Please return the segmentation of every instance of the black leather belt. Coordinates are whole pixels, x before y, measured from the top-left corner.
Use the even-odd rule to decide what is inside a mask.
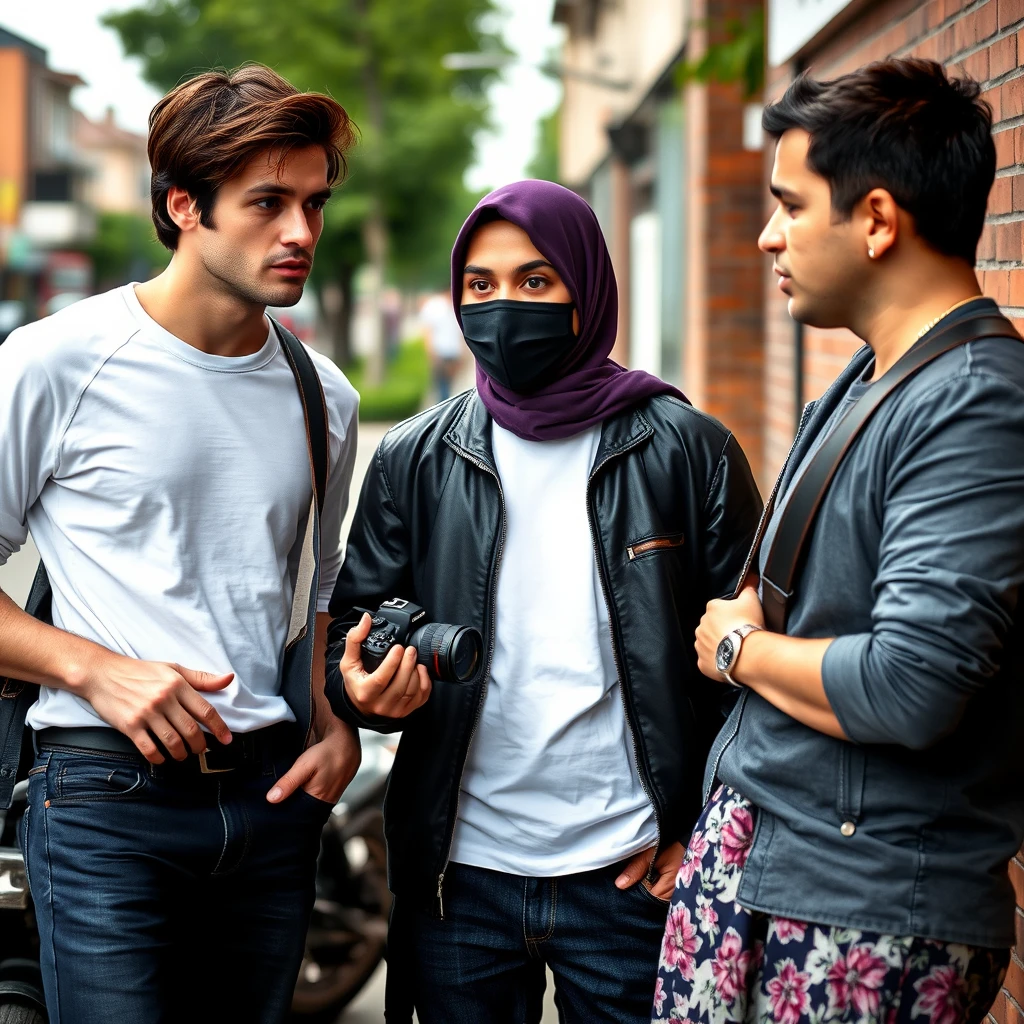
[[[207,750],[197,755],[191,754],[181,762],[168,757],[163,765],[152,766],[157,769],[187,771],[207,775],[233,771],[239,768],[257,766],[262,767],[267,756],[291,750],[297,755],[299,747],[296,728],[293,723],[280,723],[248,733],[234,734],[231,744],[223,745],[211,735],[206,734]],[[35,733],[37,749],[91,753],[111,753],[143,757],[133,742],[126,736],[111,727],[49,727]]]

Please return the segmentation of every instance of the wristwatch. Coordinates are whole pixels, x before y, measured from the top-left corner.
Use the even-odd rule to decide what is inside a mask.
[[[719,643],[716,653],[716,668],[732,686],[738,687],[742,685],[732,678],[730,671],[735,664],[741,650],[743,639],[751,633],[762,629],[762,627],[751,624],[745,624],[727,634]]]

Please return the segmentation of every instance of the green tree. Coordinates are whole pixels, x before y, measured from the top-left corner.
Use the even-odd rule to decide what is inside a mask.
[[[291,0],[285,5],[268,0],[148,0],[139,7],[105,16],[104,21],[119,33],[126,53],[142,58],[145,78],[165,90],[205,68],[260,61],[273,67],[300,88],[328,92],[342,102],[360,129],[360,142],[351,155],[348,181],[328,206],[315,271],[322,295],[334,284],[351,305],[352,274],[359,264],[369,263],[379,286],[386,276],[402,286],[436,284],[446,279],[445,257],[457,225],[472,203],[461,182],[474,153],[474,135],[486,125],[485,72],[455,73],[442,69],[441,58],[446,52],[501,48],[497,36],[483,26],[495,20],[495,0]],[[336,318],[335,357],[347,362],[347,315]]]
[[[537,128],[537,140],[534,154],[526,170],[529,177],[559,182],[559,133],[560,106],[556,108],[539,121]]]
[[[165,268],[171,255],[157,240],[152,222],[149,218],[131,213],[106,212],[99,215],[96,235],[86,251],[92,259],[98,288],[104,290],[136,280],[146,280],[156,271]]]

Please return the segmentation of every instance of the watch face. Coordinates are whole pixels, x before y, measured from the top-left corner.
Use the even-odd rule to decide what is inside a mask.
[[[735,656],[735,647],[734,642],[731,636],[726,636],[720,643],[717,649],[716,658],[716,666],[719,672],[726,673],[730,668]]]

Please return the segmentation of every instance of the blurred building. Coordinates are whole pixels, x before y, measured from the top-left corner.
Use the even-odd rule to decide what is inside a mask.
[[[74,111],[74,143],[87,172],[83,185],[83,196],[90,206],[99,212],[132,213],[148,218],[150,214],[150,169],[148,160],[146,136],[119,127],[115,122],[113,109],[108,107],[103,120],[93,121],[79,111]]]
[[[762,212],[762,147],[760,130],[750,131],[751,115],[739,84],[680,84],[679,64],[697,59],[707,44],[708,26],[748,18],[761,6],[752,0],[556,0],[554,18],[568,29],[561,58],[565,94],[560,116],[560,180],[590,200],[608,237],[620,286],[620,327],[616,358],[682,385],[694,402],[730,424],[754,465],[760,465],[763,424],[762,262],[755,245]]]
[[[84,83],[77,75],[58,72],[48,66],[46,50],[0,27],[0,299],[21,301],[33,317],[55,293],[84,289],[88,281],[88,261],[75,250],[89,241],[95,229],[95,218],[83,195],[84,167],[77,157],[73,139],[72,89]]]

